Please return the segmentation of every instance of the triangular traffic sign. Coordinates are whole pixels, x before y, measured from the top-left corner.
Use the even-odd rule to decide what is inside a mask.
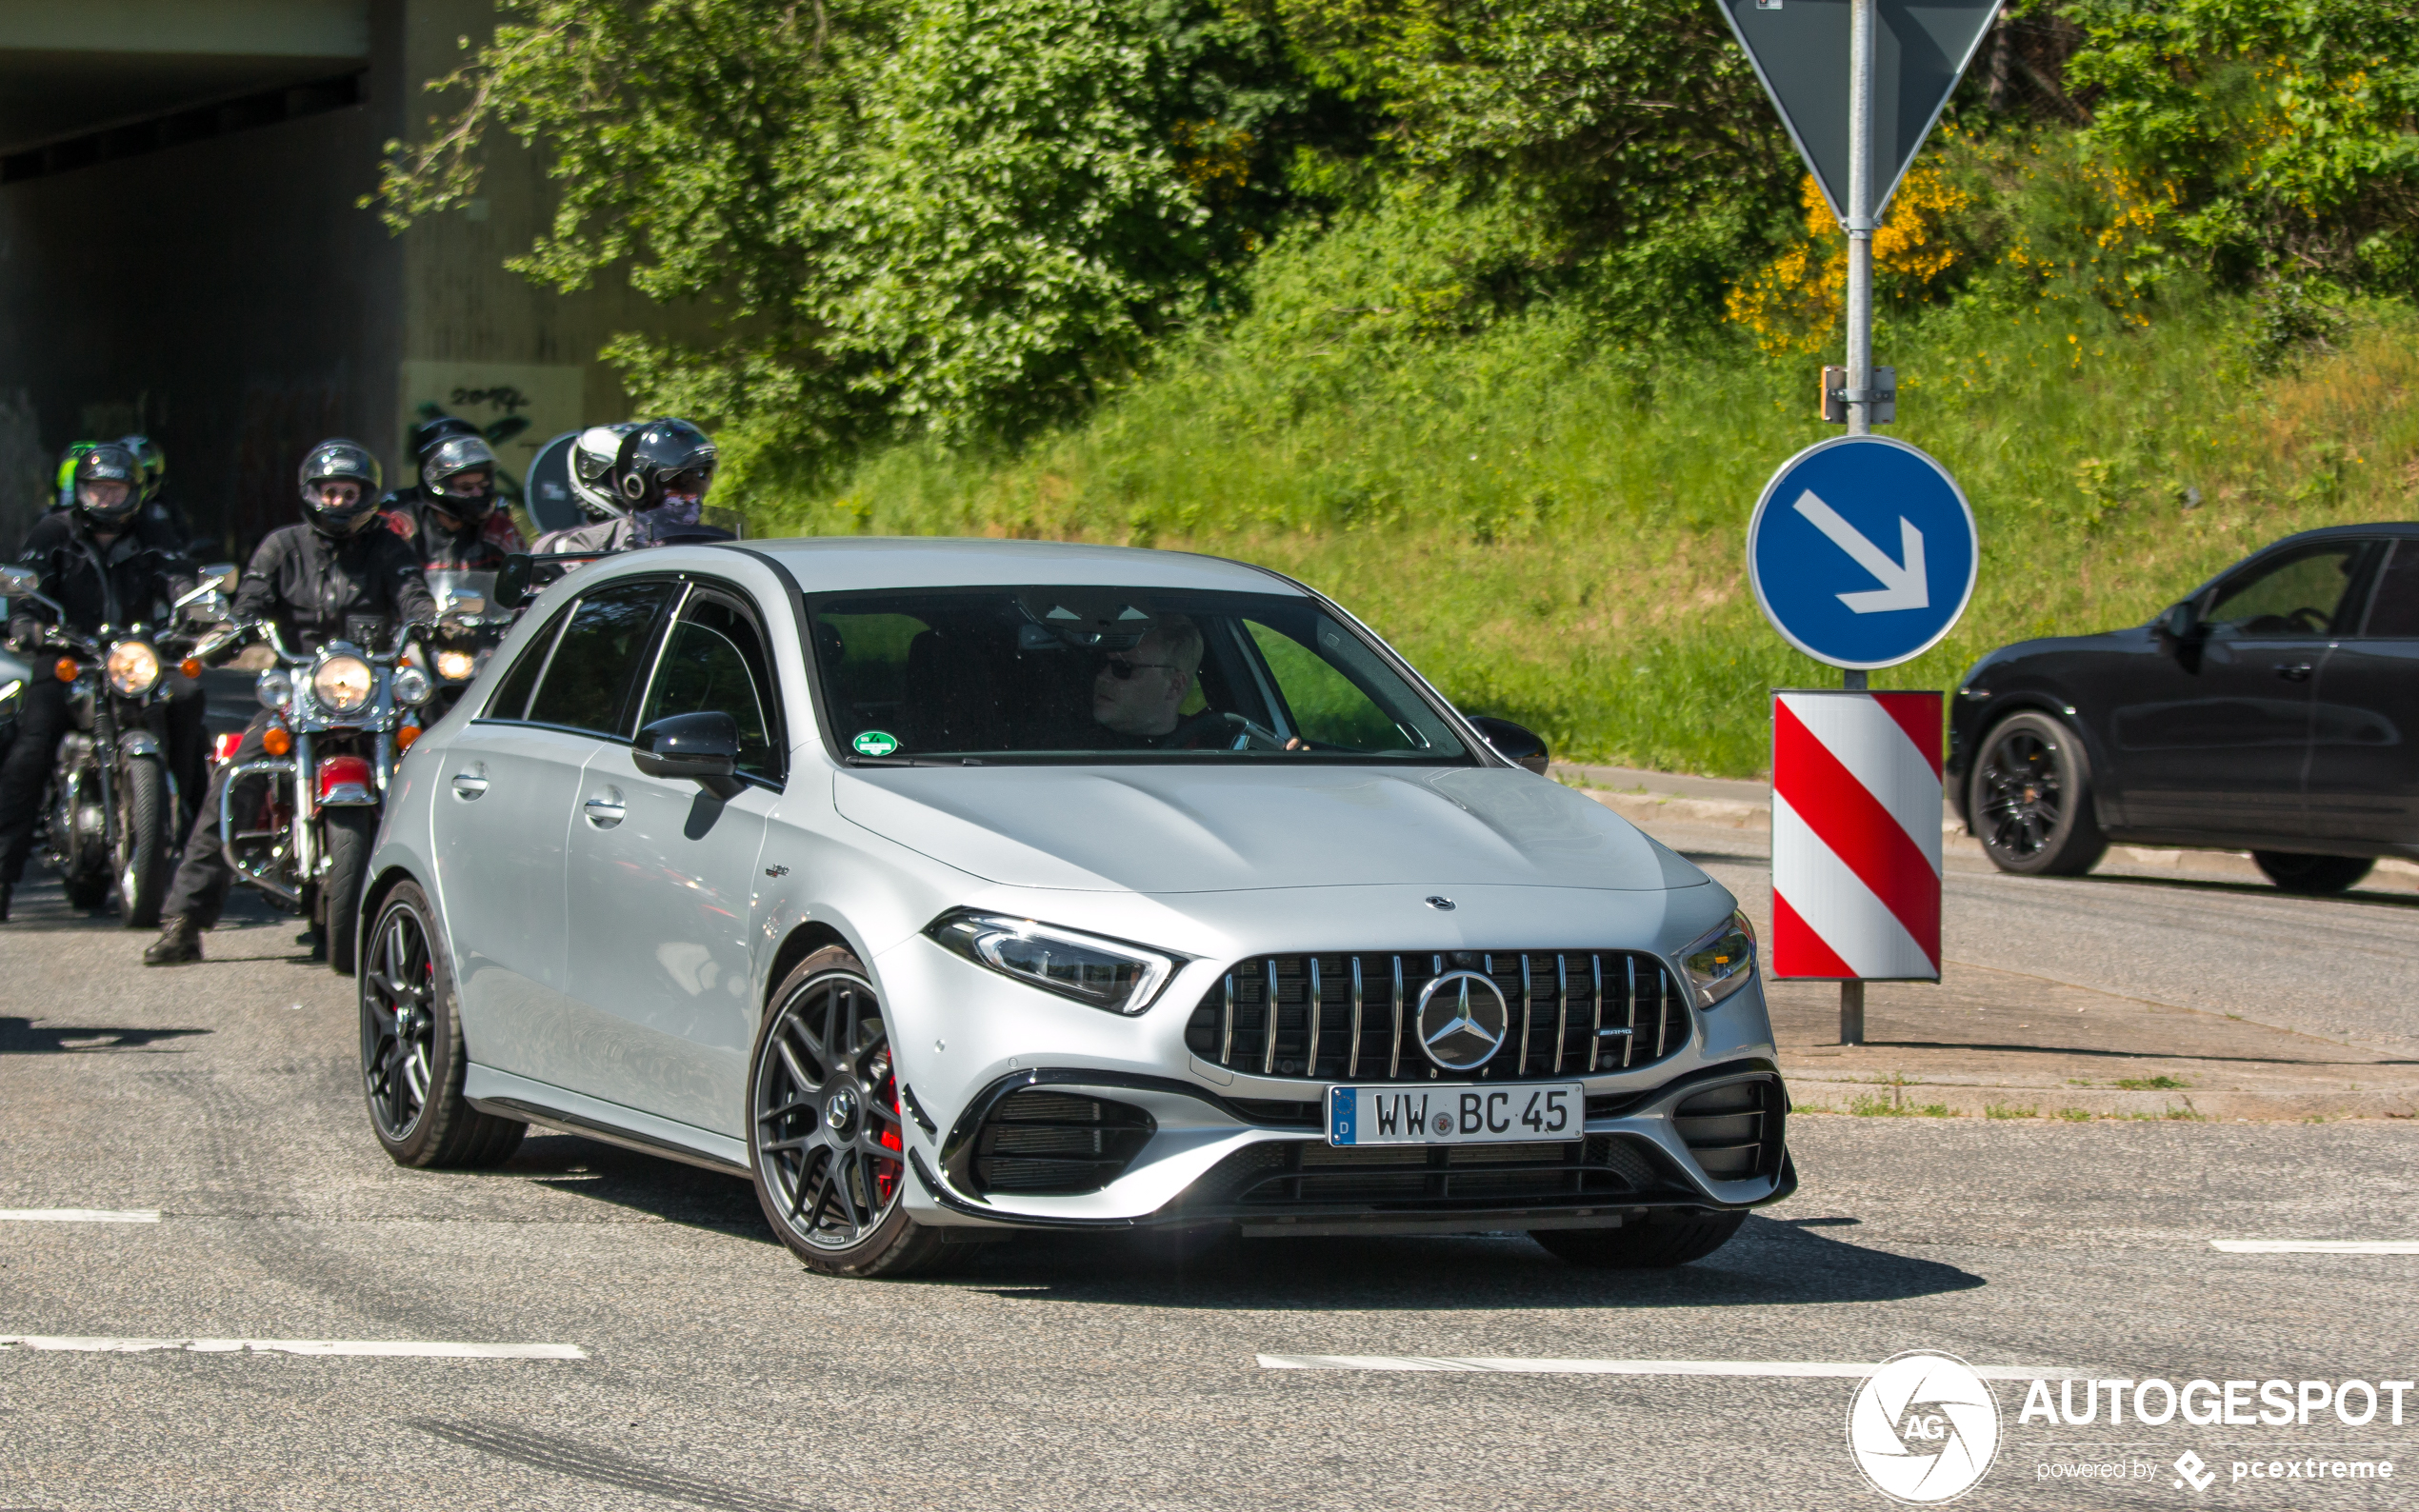
[[[1802,154],[1843,222],[1849,186],[1850,0],[1717,0]],[[1871,218],[1878,223],[1903,174],[1929,132],[2001,8],[1999,0],[1875,0],[1874,102]]]

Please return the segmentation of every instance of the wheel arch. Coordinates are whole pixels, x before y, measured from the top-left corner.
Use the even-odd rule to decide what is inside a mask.
[[[403,864],[390,864],[382,868],[375,868],[364,882],[356,913],[359,938],[367,938],[371,920],[396,886],[406,882],[419,883],[419,879]],[[422,884],[424,893],[429,889]]]
[[[867,953],[857,943],[830,922],[822,920],[806,920],[793,926],[773,954],[761,989],[759,1012],[768,1012],[781,985],[799,963],[818,950],[835,945],[848,949],[871,968]]]

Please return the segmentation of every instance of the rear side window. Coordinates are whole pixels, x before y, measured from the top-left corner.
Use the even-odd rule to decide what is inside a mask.
[[[2404,539],[2394,542],[2391,556],[2379,574],[2364,633],[2370,638],[2419,639],[2419,540]]]
[[[627,740],[635,727],[636,686],[642,682],[663,612],[678,588],[675,584],[661,581],[613,585],[586,595],[573,609],[527,712],[528,721]]]
[[[762,638],[750,618],[718,596],[702,593],[693,596],[672,627],[637,722],[638,728],[673,715],[715,711],[731,714],[740,732],[739,772],[778,783],[782,774],[774,686]]]
[[[488,704],[485,717],[491,720],[517,721],[522,719],[539,676],[545,666],[548,654],[568,614],[559,611],[529,643]]]

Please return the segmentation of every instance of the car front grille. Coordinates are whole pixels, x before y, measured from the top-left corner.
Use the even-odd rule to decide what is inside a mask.
[[[1778,1176],[1783,1156],[1787,1104],[1783,1083],[1775,1076],[1722,1084],[1686,1099],[1673,1111],[1673,1127],[1706,1174],[1715,1180],[1731,1181]]]
[[[1205,996],[1187,1023],[1187,1044],[1201,1059],[1249,1075],[1374,1082],[1492,1080],[1592,1073],[1648,1065],[1686,1046],[1692,1027],[1680,985],[1657,958],[1645,952],[1473,952],[1265,956],[1239,962]],[[1474,1072],[1439,1068],[1421,1050],[1416,1021],[1418,995],[1425,984],[1451,970],[1478,970],[1496,983],[1511,1011],[1505,1046]]]
[[[1189,1190],[1181,1204],[1188,1209],[1236,1210],[1357,1207],[1389,1211],[1432,1211],[1511,1204],[1548,1205],[1679,1192],[1685,1189],[1662,1171],[1653,1154],[1638,1141],[1619,1136],[1589,1136],[1585,1140],[1502,1144],[1333,1147],[1319,1142],[1271,1141],[1250,1144],[1224,1159]]]
[[[974,1184],[979,1191],[1040,1195],[1070,1195],[1098,1191],[1116,1179],[1150,1139],[1156,1124],[1147,1112],[1130,1104],[1077,1094],[1025,1088],[1001,1099],[985,1119],[977,1139],[972,1163]]]

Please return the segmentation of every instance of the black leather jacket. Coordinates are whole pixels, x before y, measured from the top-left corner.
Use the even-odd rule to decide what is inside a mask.
[[[349,619],[373,616],[382,622],[378,634],[389,635],[397,622],[433,622],[436,613],[415,552],[392,530],[374,521],[357,534],[339,541],[330,539],[307,524],[295,524],[270,533],[242,575],[232,606],[238,622],[272,619],[290,649],[313,649],[328,640],[346,638]]]
[[[413,547],[424,567],[478,570],[499,570],[507,554],[526,548],[509,511],[500,502],[485,520],[466,530],[453,527],[443,511],[434,510],[417,487],[391,491],[380,500],[380,507],[389,526]]]
[[[69,627],[89,634],[104,624],[157,623],[170,602],[197,585],[198,573],[167,525],[139,516],[104,547],[93,535],[80,513],[61,510],[45,516],[29,531],[16,562],[43,574],[42,592],[64,607]],[[28,600],[12,604],[9,635],[22,646],[30,644],[47,613]]]

